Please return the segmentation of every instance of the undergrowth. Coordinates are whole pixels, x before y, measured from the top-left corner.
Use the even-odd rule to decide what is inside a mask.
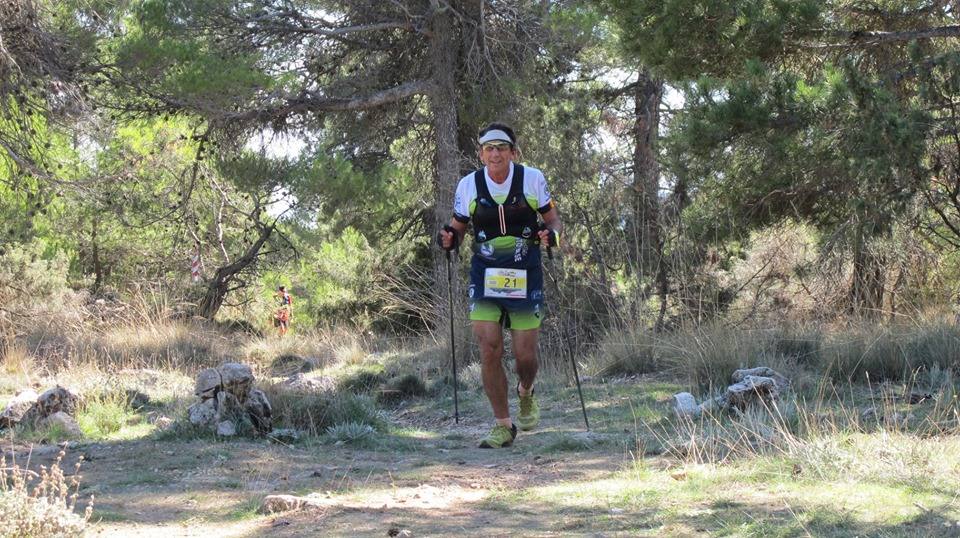
[[[40,538],[81,535],[92,514],[93,504],[92,495],[83,515],[75,513],[78,498],[80,461],[76,464],[73,474],[68,479],[60,465],[65,454],[62,450],[49,468],[41,466],[39,473],[19,466],[16,462],[10,462],[9,467],[5,456],[0,455],[0,522],[0,538],[33,537]]]

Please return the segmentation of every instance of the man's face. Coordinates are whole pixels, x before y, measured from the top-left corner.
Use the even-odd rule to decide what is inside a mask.
[[[491,175],[504,175],[509,173],[509,165],[516,157],[516,151],[509,143],[500,141],[492,141],[482,145],[479,152],[479,156],[481,161],[487,168]]]

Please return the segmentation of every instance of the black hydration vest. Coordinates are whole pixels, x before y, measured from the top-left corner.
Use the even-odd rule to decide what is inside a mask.
[[[498,204],[493,198],[487,186],[483,169],[477,170],[474,175],[477,196],[475,213],[472,215],[475,245],[502,236],[509,236],[534,240],[538,226],[537,213],[529,204],[524,194],[524,167],[514,163],[512,182],[506,199],[503,204]]]

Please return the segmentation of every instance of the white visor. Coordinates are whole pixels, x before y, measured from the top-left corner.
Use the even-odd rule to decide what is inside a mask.
[[[513,142],[507,133],[498,129],[494,129],[489,131],[479,138],[478,142],[482,145],[488,142],[497,141],[501,141],[506,142],[512,145]]]

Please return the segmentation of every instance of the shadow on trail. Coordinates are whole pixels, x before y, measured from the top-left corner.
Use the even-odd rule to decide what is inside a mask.
[[[487,424],[479,414],[462,418],[459,426],[444,417],[436,418],[433,430],[413,429],[377,434],[376,447],[324,444],[311,440],[290,446],[258,440],[222,440],[211,437],[177,440],[168,438],[82,443],[68,450],[61,467],[69,470],[82,455],[80,499],[77,506],[84,506],[92,494],[96,499],[92,521],[120,527],[164,527],[211,523],[233,523],[246,521],[251,525],[260,525],[256,511],[264,496],[272,494],[317,495],[326,493],[337,499],[380,494],[401,488],[448,487],[464,493],[551,483],[614,471],[623,461],[623,450],[605,447],[588,451],[550,447],[567,433],[553,429],[523,435],[512,449],[484,450],[475,447],[476,440]],[[31,455],[30,468],[49,465],[60,450],[48,445]],[[19,451],[18,461],[25,461],[23,451]]]
[[[808,536],[855,537],[864,536],[895,537],[960,536],[960,523],[944,515],[946,507],[929,510],[900,523],[886,524],[860,520],[849,511],[818,507],[814,513],[784,507],[738,502],[722,502],[695,510],[690,514],[677,514],[669,499],[646,506],[629,509],[566,507],[562,505],[518,501],[512,504],[481,501],[455,504],[440,512],[435,509],[413,507],[390,507],[363,509],[348,507],[329,507],[310,513],[281,514],[261,524],[244,536],[300,536],[316,533],[368,535],[386,535],[390,532],[406,530],[413,536],[456,536],[471,535],[494,536],[618,535],[641,536]]]

